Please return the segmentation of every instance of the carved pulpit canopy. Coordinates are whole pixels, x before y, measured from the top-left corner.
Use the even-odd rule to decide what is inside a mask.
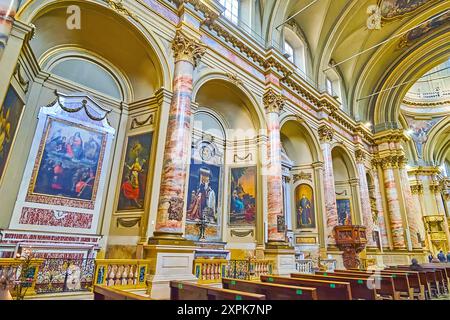
[[[339,249],[343,251],[344,266],[348,269],[358,268],[360,265],[360,261],[358,255],[365,247],[367,243],[366,227],[362,226],[354,225],[343,225],[334,227],[334,232],[337,245]]]

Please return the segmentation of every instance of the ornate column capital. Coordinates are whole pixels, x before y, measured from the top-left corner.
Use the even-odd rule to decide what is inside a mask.
[[[417,185],[412,185],[410,186],[411,190],[411,193],[414,195],[423,194],[423,185],[421,184],[415,184]]]
[[[263,97],[263,104],[265,108],[267,113],[275,113],[279,114],[283,109],[286,101],[285,97],[279,94],[274,90],[272,89],[268,89],[265,93]]]
[[[322,143],[330,142],[333,140],[334,130],[329,126],[325,124],[323,124],[318,128],[318,132],[319,138]]]
[[[365,152],[361,149],[357,149],[355,152],[355,156],[357,164],[358,163],[364,163],[366,156]]]
[[[195,68],[199,61],[205,53],[207,48],[205,44],[197,40],[193,39],[180,30],[178,30],[172,43],[172,49],[174,53],[175,62],[180,61],[187,61],[191,63]]]

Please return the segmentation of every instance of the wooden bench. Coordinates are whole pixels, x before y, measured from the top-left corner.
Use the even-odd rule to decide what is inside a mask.
[[[152,300],[151,298],[140,295],[134,293],[121,290],[111,287],[96,285],[94,285],[94,291],[93,289],[94,296],[94,300]]]
[[[420,275],[422,284],[427,283],[427,287],[424,289],[429,292],[427,293],[430,299],[432,295],[436,297],[440,295],[439,283],[437,280],[436,272],[432,269],[426,268],[424,266],[424,270],[420,272]],[[411,271],[409,266],[393,266],[395,267],[390,267],[387,269],[392,270],[400,270]]]
[[[383,276],[384,275],[393,277],[394,286],[395,290],[400,293],[400,297],[413,300],[414,298],[414,289],[411,288],[408,277],[405,273],[388,272],[384,272],[379,270],[349,270],[352,272],[358,274],[364,273],[374,275],[379,275]]]
[[[425,300],[426,297],[425,292],[425,285],[421,284],[419,272],[407,270],[392,270],[387,269],[379,271],[383,274],[397,274],[401,273],[405,274],[408,279],[411,290],[412,288],[413,297],[414,299],[421,300]]]
[[[422,265],[424,268],[429,269],[434,269],[438,272],[437,277],[438,282],[439,280],[440,286],[440,290],[442,294],[448,294],[450,289],[449,284],[450,267],[446,266],[446,263],[440,264],[434,263],[436,264],[426,264]]]
[[[380,286],[376,286],[376,291],[383,299],[400,300],[401,298],[400,292],[397,292],[395,289],[394,282],[392,276],[386,275],[378,275],[359,273],[346,270],[333,270],[337,274],[349,276],[353,276],[357,275],[361,276],[365,278],[372,278],[376,281],[379,281]]]
[[[319,280],[334,281],[349,282],[351,289],[352,298],[356,300],[377,300],[378,298],[375,287],[375,281],[372,279],[367,279],[360,277],[354,276],[341,276],[329,275],[326,273],[321,272],[317,272],[314,275],[310,274],[305,274],[295,273],[291,274],[292,279],[293,278],[315,279]]]
[[[200,285],[188,282],[180,281],[170,281],[170,288],[171,292],[170,294],[171,300],[265,300],[266,298],[264,295],[238,291],[233,290],[221,289],[208,286],[204,285]]]
[[[272,283],[284,285],[295,286],[309,287],[317,289],[318,300],[352,300],[351,289],[349,282],[333,281],[329,281],[319,280],[290,278],[286,277],[270,276],[261,276],[261,281],[267,283]]]
[[[223,288],[226,289],[248,292],[265,295],[267,300],[318,300],[317,293],[315,288],[304,287],[296,286],[284,285],[269,283],[256,282],[232,279],[223,278],[222,280]]]

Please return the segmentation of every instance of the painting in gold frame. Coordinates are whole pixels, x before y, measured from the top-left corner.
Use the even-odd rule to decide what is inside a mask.
[[[314,194],[313,190],[311,186],[307,184],[299,184],[295,189],[295,199],[296,221],[296,225],[298,229],[307,228],[315,228],[316,226],[315,216],[314,199]]]

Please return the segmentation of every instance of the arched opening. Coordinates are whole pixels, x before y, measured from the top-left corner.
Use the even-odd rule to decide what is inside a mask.
[[[362,220],[360,216],[360,205],[358,193],[358,182],[355,167],[349,155],[343,146],[337,145],[332,150],[332,158],[334,177],[334,181],[336,193],[336,200],[338,215],[338,225],[355,225],[360,224]]]
[[[296,32],[289,27],[284,27],[284,44],[285,54],[288,55],[288,59],[297,67],[302,75],[306,76],[307,72],[306,67],[307,64],[306,59],[306,46],[304,42],[296,33]]]
[[[297,258],[310,258],[318,256],[319,246],[319,231],[322,212],[321,205],[320,192],[317,192],[319,185],[319,178],[314,166],[318,159],[318,149],[313,137],[305,127],[297,121],[288,119],[281,128],[283,179],[284,211],[289,234],[296,251]]]
[[[229,81],[215,78],[199,84],[199,88],[194,91],[194,100],[196,104],[194,114],[194,127],[192,139],[192,158],[190,166],[186,223],[186,238],[201,242],[227,242],[227,248],[254,251],[256,242],[262,243],[263,239],[262,202],[262,179],[259,174],[260,152],[257,140],[260,120],[254,105],[247,94]],[[203,240],[200,234],[199,224],[202,220],[202,214],[207,223]],[[198,200],[203,198],[207,201],[202,204]],[[210,185],[201,182],[210,179]],[[222,227],[227,224],[227,228]]]

